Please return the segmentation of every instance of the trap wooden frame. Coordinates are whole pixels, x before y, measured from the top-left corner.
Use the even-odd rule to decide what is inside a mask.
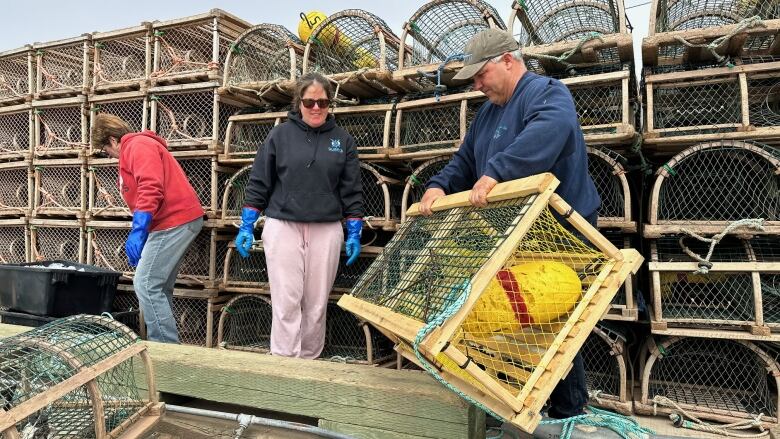
[[[656,33],[656,16],[657,0],[654,0],[650,18],[648,36],[643,39],[641,47],[643,64],[647,66],[666,65],[675,65],[711,61],[716,61],[708,50],[701,47],[687,47],[677,39],[681,38],[695,45],[706,45],[737,30],[739,24]],[[760,26],[744,29],[719,45],[715,50],[719,55],[734,58],[769,55],[774,56],[780,55],[780,19],[763,21],[764,26]],[[762,48],[760,43],[756,49],[750,47],[750,38],[773,37],[772,45]],[[664,59],[659,53],[668,46],[679,46],[681,53],[678,57]]]
[[[34,59],[35,55],[32,49],[32,45],[27,45],[14,49],[0,52],[0,70],[6,70],[5,63],[21,65],[21,69],[26,71],[26,75],[20,75],[17,80],[17,86],[21,86],[21,88],[25,89],[23,93],[16,93],[12,92],[12,96],[4,97],[0,97],[0,106],[10,105],[31,102],[33,97],[35,81]],[[0,82],[0,84],[7,84],[7,78],[3,78]],[[9,72],[3,72],[5,77]],[[10,84],[8,87],[13,88]],[[23,82],[26,81],[26,86]]]
[[[33,163],[32,170],[34,178],[34,187],[32,191],[33,198],[31,202],[32,216],[37,217],[51,216],[62,217],[74,217],[80,219],[86,217],[87,201],[87,194],[86,157],[66,159],[37,160]],[[46,178],[44,173],[58,168],[78,169],[78,181],[68,181],[79,185],[79,206],[63,206],[55,201],[53,202],[58,205],[50,206],[46,206],[45,198],[42,181]],[[68,189],[63,186],[62,190]],[[63,179],[63,184],[67,180]]]
[[[32,105],[34,117],[32,154],[34,159],[45,158],[70,157],[81,157],[86,154],[89,141],[89,110],[87,102],[87,96],[81,95],[73,97],[47,100],[33,100]],[[78,125],[80,129],[80,137],[77,141],[67,140],[74,144],[67,148],[56,148],[50,150],[48,146],[42,144],[44,137],[47,137],[45,126],[47,122],[47,111],[60,109],[61,108],[70,108],[78,110],[78,120],[72,120],[69,129]]]
[[[0,162],[0,179],[7,172],[26,173],[26,190],[21,194],[22,186],[17,187],[17,196],[22,195],[26,196],[27,202],[25,206],[10,206],[5,204],[5,200],[0,200],[0,217],[13,217],[26,216],[30,215],[33,207],[34,188],[35,183],[33,171],[30,160],[26,160],[14,162]],[[10,193],[6,193],[7,195],[11,195]],[[4,184],[9,182],[7,180]]]
[[[76,230],[78,234],[78,243],[77,256],[74,262],[84,263],[85,257],[85,253],[84,224],[83,219],[70,219],[66,220],[37,218],[30,218],[28,224],[28,228],[30,231],[30,238],[29,261],[34,262],[50,259],[63,259],[65,258],[46,257],[45,255],[41,255],[38,249],[38,228]]]
[[[533,431],[541,420],[541,410],[555,386],[568,372],[574,357],[595,325],[608,308],[613,297],[628,275],[637,271],[644,258],[634,249],[619,250],[554,192],[560,182],[551,174],[545,173],[496,185],[487,197],[489,203],[526,196],[535,195],[521,219],[515,224],[510,235],[498,244],[491,257],[470,280],[471,292],[460,310],[427,335],[418,348],[428,361],[442,353],[479,384],[481,388],[468,384],[443,369],[441,375],[467,394],[524,431]],[[548,206],[560,214],[609,258],[571,314],[568,320],[559,324],[560,330],[554,339],[548,339],[549,347],[527,378],[523,387],[511,392],[450,343],[487,286],[515,251],[523,237]],[[371,323],[401,342],[400,353],[414,361],[416,357],[409,349],[425,323],[349,295],[345,295],[339,300],[339,305]],[[453,210],[453,214],[460,215],[455,209],[470,206],[468,191],[441,197],[432,206],[433,211]],[[407,214],[409,225],[420,214],[419,203],[412,206]],[[419,273],[407,270],[398,285],[408,285]],[[364,276],[353,291],[358,291],[363,283],[371,281]],[[449,230],[439,230],[437,238],[447,237]],[[409,229],[403,225],[396,235],[401,236]],[[428,256],[421,254],[414,263],[423,262]],[[384,260],[381,254],[376,263]]]
[[[92,60],[90,56],[91,48],[91,34],[85,33],[80,36],[43,43],[33,43],[33,49],[36,58],[35,65],[36,78],[34,92],[34,99],[47,99],[88,94],[91,84]],[[44,87],[44,76],[49,76],[44,66],[47,53],[57,54],[68,60],[70,69],[73,74],[80,75],[80,84],[66,85],[54,79],[53,82],[59,83],[59,86]],[[71,55],[60,51],[69,49],[70,47],[80,52],[78,56]]]
[[[645,73],[646,93],[646,112],[643,137],[644,148],[662,153],[678,152],[680,147],[707,141],[724,140],[753,140],[774,143],[780,142],[780,126],[770,126],[756,127],[750,120],[750,105],[755,103],[749,84],[750,80],[758,79],[777,78],[780,82],[780,61],[751,64],[739,64],[733,67],[715,67],[691,71],[655,74],[649,74],[647,68]],[[687,126],[660,128],[655,127],[656,105],[655,92],[665,89],[681,89],[719,83],[732,83],[739,88],[739,119],[729,123],[695,126]],[[709,129],[728,130],[724,132],[693,134],[689,132]],[[780,41],[780,33],[776,40]]]
[[[22,261],[15,261],[5,260],[2,256],[2,252],[0,252],[0,263],[4,264],[24,262],[30,262],[30,231],[28,227],[28,217],[20,217],[22,218],[6,219],[0,219],[0,229],[9,228],[9,229],[16,228],[24,234],[24,253]],[[3,239],[0,244],[5,244]]]
[[[255,151],[238,152],[232,151],[233,144],[235,143],[236,131],[241,124],[250,124],[253,122],[272,122],[274,126],[278,125],[286,120],[288,111],[276,111],[271,112],[234,115],[229,118],[224,141],[224,148],[218,157],[219,163],[230,164],[251,165],[254,161],[256,155],[264,142],[259,142]]]
[[[529,46],[545,44],[537,34],[537,29],[549,19],[554,17],[564,10],[578,5],[577,2],[570,2],[560,6],[554,10],[548,11],[544,16],[540,18],[539,23],[533,23],[526,13],[522,4],[518,2],[513,2],[511,11],[508,22],[508,26],[510,30],[514,30],[514,22],[517,20],[529,36],[531,42]],[[609,35],[620,34],[630,35],[626,20],[625,7],[623,0],[609,0],[614,7],[612,8],[606,5],[602,6],[598,5],[593,2],[582,2],[584,5],[596,8],[601,9],[605,12],[613,14],[617,19],[617,32]],[[577,40],[573,40],[574,43],[572,47],[576,46]],[[563,40],[563,42],[573,42],[570,40]],[[564,35],[567,39],[570,35]]]
[[[133,122],[140,120],[140,130],[146,130],[149,126],[149,111],[150,105],[145,88],[144,90],[113,93],[102,95],[89,95],[89,127],[94,126],[96,116],[100,114],[102,105],[118,104],[126,102],[140,101],[142,106],[142,111]],[[88,156],[93,157],[97,152],[92,144],[91,129],[89,135]],[[126,115],[112,113],[122,118],[132,126],[133,125]]]
[[[103,32],[96,32],[91,35],[91,40],[93,51],[93,67],[90,94],[111,93],[130,91],[145,91],[149,86],[149,80],[152,64],[152,36],[151,32],[152,24],[148,22],[143,22],[139,25],[126,28]],[[122,80],[112,80],[103,76],[101,68],[101,59],[103,55],[103,46],[106,42],[110,42],[135,39],[143,39],[143,62],[144,71],[141,77]],[[123,61],[123,68],[126,68],[127,57]]]
[[[611,356],[614,360],[618,374],[616,378],[619,382],[619,389],[616,395],[603,392],[596,396],[590,398],[593,405],[618,412],[625,415],[631,415],[633,412],[633,394],[632,377],[629,377],[627,371],[627,365],[631,360],[629,353],[624,341],[611,338],[606,331],[597,326],[592,329],[592,335],[598,337],[603,343],[609,347]]]
[[[652,292],[653,304],[650,308],[651,322],[651,333],[663,335],[698,336],[713,338],[738,339],[752,339],[770,341],[780,341],[780,323],[767,323],[764,318],[763,296],[761,274],[780,274],[780,262],[757,262],[756,253],[749,240],[743,241],[747,258],[744,262],[713,262],[708,272],[716,277],[718,273],[738,275],[746,274],[751,276],[753,309],[752,314],[753,318],[747,320],[725,319],[716,319],[708,317],[664,317],[663,312],[665,300],[662,293],[661,273],[684,274],[696,273],[700,263],[692,261],[680,261],[674,262],[660,261],[657,240],[650,240],[650,258],[648,268],[651,279],[650,284]]]
[[[641,393],[635,396],[634,407],[635,413],[647,415],[668,415],[674,413],[679,413],[677,409],[665,407],[659,404],[655,404],[649,396],[650,375],[654,365],[658,359],[663,357],[667,348],[686,337],[669,337],[659,343],[653,343],[651,337],[646,345],[647,352],[643,352],[642,358],[647,362],[642,361],[641,368]],[[747,419],[754,419],[755,415],[734,410],[713,409],[683,402],[677,402],[679,406],[697,417],[723,423],[730,423],[743,421]],[[733,341],[752,351],[765,362],[765,368],[769,376],[774,378],[775,386],[780,386],[780,367],[774,359],[758,346],[752,342],[740,340]],[[780,416],[780,405],[776,404],[780,401],[775,397],[777,412],[764,414],[760,421],[762,426],[768,429],[776,426]]]
[[[686,149],[676,155],[656,171],[657,176],[650,196],[647,223],[643,228],[643,234],[645,238],[657,238],[663,235],[684,233],[683,229],[702,235],[714,235],[722,232],[732,221],[670,220],[658,219],[660,191],[664,185],[664,180],[673,177],[675,167],[677,163],[702,150],[721,147],[725,144],[720,141],[715,141],[696,145]],[[729,146],[738,146],[755,153],[774,165],[776,169],[775,174],[780,173],[780,159],[774,157],[765,150],[751,143],[733,142]],[[780,234],[780,221],[764,221],[765,232],[753,229],[738,229],[733,233],[744,232],[748,234]]]
[[[18,439],[23,438],[15,425],[48,406],[57,405],[57,401],[69,394],[83,387],[87,398],[85,402],[86,408],[90,408],[94,418],[94,431],[96,439],[137,439],[145,437],[160,421],[165,411],[164,403],[159,402],[152,361],[145,344],[136,343],[90,366],[85,366],[81,361],[66,350],[46,341],[20,334],[7,341],[23,346],[44,351],[60,359],[74,370],[73,375],[51,387],[44,392],[36,394],[8,411],[0,410],[0,433],[8,439]],[[97,379],[104,374],[110,374],[114,368],[137,357],[140,361],[140,368],[144,370],[147,397],[144,405],[120,424],[111,430],[107,430],[105,408],[111,402],[103,399],[101,390]],[[136,335],[122,324],[105,319],[102,324],[113,326],[117,331],[127,334],[131,339],[137,339]]]
[[[619,181],[624,201],[622,216],[610,217],[599,216],[597,220],[597,226],[604,229],[615,228],[619,229],[624,232],[633,233],[637,232],[637,222],[633,219],[632,210],[632,200],[630,187],[626,175],[627,172],[622,164],[621,164],[607,153],[600,149],[592,147],[587,147],[587,154],[600,160],[613,169],[612,173]],[[590,156],[588,160],[594,160]]]
[[[34,126],[35,117],[30,102],[22,104],[0,107],[0,133],[6,134],[2,132],[7,129],[7,125],[3,123],[5,118],[22,117],[27,116],[27,127],[26,131],[21,126],[21,138],[16,141],[22,140],[27,142],[27,148],[14,151],[0,151],[0,160],[4,161],[19,160],[19,159],[28,160],[32,158],[35,142],[35,124]]]

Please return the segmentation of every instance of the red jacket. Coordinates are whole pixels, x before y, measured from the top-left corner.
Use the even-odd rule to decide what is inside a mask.
[[[144,211],[152,214],[151,232],[168,229],[190,222],[204,215],[202,205],[180,165],[167,149],[167,144],[164,139],[156,135],[153,131],[147,130],[142,132],[125,134],[121,139],[119,163],[119,187],[123,197],[132,212]]]

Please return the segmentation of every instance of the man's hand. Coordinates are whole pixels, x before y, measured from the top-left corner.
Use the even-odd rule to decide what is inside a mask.
[[[483,175],[474,185],[469,196],[469,200],[471,204],[477,207],[487,207],[487,196],[489,193],[498,182],[498,181],[489,176]]]
[[[431,206],[436,199],[440,198],[446,195],[442,189],[433,187],[426,190],[420,202],[420,211],[422,215],[427,216],[433,215],[432,214]]]

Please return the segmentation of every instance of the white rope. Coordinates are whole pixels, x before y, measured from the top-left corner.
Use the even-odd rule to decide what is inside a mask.
[[[727,225],[722,232],[710,238],[704,237],[692,231],[685,229],[681,229],[681,232],[687,235],[706,243],[710,244],[708,252],[704,258],[689,249],[684,243],[685,236],[680,237],[679,243],[683,251],[689,256],[699,262],[699,268],[693,272],[699,274],[708,274],[710,269],[713,265],[710,261],[715,247],[723,238],[734,230],[743,227],[755,229],[761,231],[765,231],[763,218],[749,218],[734,221]]]
[[[656,412],[656,406],[659,405],[677,410],[680,413],[673,413],[669,415],[670,420],[678,427],[718,434],[729,437],[742,438],[764,438],[769,436],[769,432],[764,430],[761,420],[763,413],[759,413],[755,418],[722,425],[711,424],[703,421],[668,398],[657,394],[653,399],[654,413]],[[745,429],[757,428],[761,431],[757,433],[740,433],[733,430],[747,430]]]

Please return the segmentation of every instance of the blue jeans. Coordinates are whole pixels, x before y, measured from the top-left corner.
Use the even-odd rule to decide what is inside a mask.
[[[200,232],[203,226],[203,219],[199,218],[188,223],[166,230],[151,232],[142,251],[140,260],[135,272],[133,283],[135,292],[139,300],[139,306],[142,311],[147,330],[147,339],[151,341],[174,343],[179,343],[176,321],[172,309],[173,290],[181,262],[190,245]]]
[[[584,362],[581,353],[578,352],[574,358],[571,369],[565,379],[561,380],[550,395],[550,406],[547,413],[548,417],[561,419],[579,415],[584,413],[584,408],[588,401],[587,386],[585,376]],[[562,223],[564,227],[586,243],[589,241],[577,231],[567,221],[563,220]],[[591,224],[596,227],[598,213],[596,212],[584,218]]]

